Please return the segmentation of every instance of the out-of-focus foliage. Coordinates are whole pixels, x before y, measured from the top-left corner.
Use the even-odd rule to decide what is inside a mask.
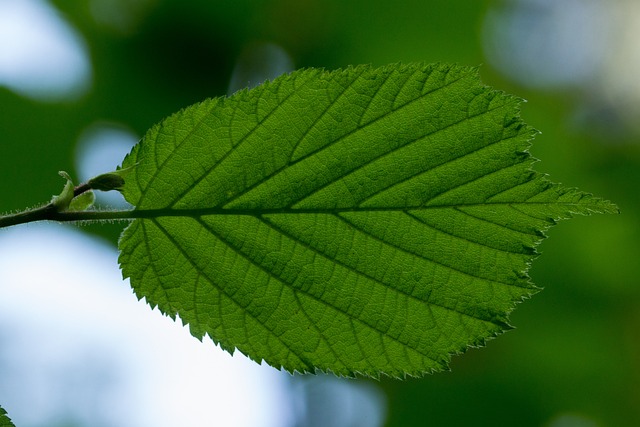
[[[0,408],[0,427],[14,427],[14,425],[9,418],[5,410],[1,407]]]
[[[452,0],[390,2],[381,0],[331,1],[309,0],[237,1],[231,2],[152,0],[132,2],[87,0],[68,2],[53,2],[84,39],[93,68],[92,87],[84,97],[63,103],[42,103],[24,98],[0,86],[0,212],[25,207],[46,200],[59,191],[58,170],[73,170],[77,139],[88,126],[103,121],[120,123],[140,135],[161,118],[201,99],[226,94],[238,58],[246,57],[256,47],[268,42],[289,54],[294,68],[313,66],[335,68],[368,62],[377,65],[401,61],[452,62],[468,65],[485,64],[481,70],[483,81],[529,100],[523,108],[523,119],[542,131],[532,153],[545,160],[535,167],[557,179],[617,201],[623,215],[578,219],[555,228],[540,249],[545,255],[535,263],[530,275],[545,289],[510,318],[517,329],[485,347],[453,361],[452,372],[416,380],[379,382],[388,397],[387,425],[418,425],[427,420],[434,425],[483,425],[556,426],[573,416],[599,425],[632,426],[640,424],[640,341],[638,337],[640,294],[639,284],[640,192],[640,142],[613,125],[598,134],[575,117],[579,96],[600,107],[598,119],[607,119],[607,103],[585,91],[527,89],[503,78],[489,63],[482,49],[482,28],[488,9],[512,2]],[[115,243],[120,227],[90,229],[108,236]]]

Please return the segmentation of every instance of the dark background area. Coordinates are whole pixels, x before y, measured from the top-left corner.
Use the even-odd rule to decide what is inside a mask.
[[[77,177],[75,154],[80,136],[88,127],[101,122],[118,123],[140,136],[160,119],[203,98],[226,95],[233,80],[241,88],[243,75],[263,76],[281,68],[322,67],[332,69],[354,64],[423,61],[481,65],[480,72],[485,83],[525,98],[522,114],[526,121],[542,131],[531,151],[539,159],[535,169],[550,174],[552,180],[591,191],[618,204],[622,213],[617,216],[580,217],[552,229],[530,274],[543,291],[519,306],[510,319],[517,329],[452,360],[451,372],[403,381],[384,379],[374,383],[387,396],[386,425],[509,426],[640,426],[640,297],[639,228],[640,138],[636,123],[640,97],[614,86],[639,65],[602,54],[625,48],[624,36],[609,32],[608,50],[591,44],[588,39],[562,53],[561,33],[553,33],[548,18],[559,19],[550,2],[441,0],[396,2],[373,0],[178,1],[150,0],[133,2],[53,1],[60,14],[84,38],[92,69],[91,87],[74,100],[44,101],[0,87],[0,213],[45,202],[63,186],[57,170],[67,170]],[[116,245],[121,224],[83,228]],[[298,425],[322,425],[312,419],[332,409],[317,402],[309,406]],[[313,389],[312,379],[293,377],[291,388],[302,394]],[[580,18],[585,2],[576,1],[574,14],[564,13],[567,28]],[[571,68],[573,52],[593,59]],[[605,10],[627,7],[623,0],[603,2]],[[523,22],[526,38],[510,27]]]

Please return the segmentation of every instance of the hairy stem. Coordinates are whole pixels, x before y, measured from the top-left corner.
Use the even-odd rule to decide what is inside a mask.
[[[34,208],[25,210],[14,214],[0,215],[0,228],[27,223],[39,221],[53,220],[54,221],[75,221],[72,219],[62,219],[71,214],[82,214],[81,216],[92,213],[91,211],[81,212],[61,212],[57,206],[53,202],[49,202],[48,204]],[[85,183],[74,187],[73,196],[76,197],[92,189],[90,185]],[[81,218],[75,220],[83,220]]]
[[[44,220],[51,219],[57,211],[56,207],[51,203],[47,204],[47,205],[27,210],[13,214],[11,214],[0,216],[0,228],[26,223]]]
[[[60,222],[121,220],[134,219],[136,216],[133,210],[92,211],[71,211],[59,212],[51,203],[44,206],[13,214],[0,216],[0,228],[16,225],[39,221],[56,221]]]

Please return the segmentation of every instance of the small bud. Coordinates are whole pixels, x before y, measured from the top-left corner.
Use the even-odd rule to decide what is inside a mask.
[[[67,210],[71,202],[74,197],[74,185],[68,173],[64,171],[59,171],[59,175],[66,179],[67,181],[61,193],[57,196],[53,196],[51,200],[51,204],[55,207],[58,212],[61,212]]]
[[[87,183],[90,188],[101,191],[122,190],[125,183],[125,178],[128,173],[133,169],[134,166],[128,168],[122,169],[99,175],[91,179]]]
[[[103,174],[90,179],[87,183],[92,189],[103,191],[120,190],[125,182],[124,178],[115,172]]]

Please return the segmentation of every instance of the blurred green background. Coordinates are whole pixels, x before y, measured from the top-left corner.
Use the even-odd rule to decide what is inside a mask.
[[[33,205],[60,191],[63,182],[55,173],[64,169],[78,177],[82,137],[95,128],[122,129],[137,137],[162,118],[205,97],[220,96],[288,69],[307,67],[341,68],[350,64],[422,61],[479,65],[482,78],[488,84],[527,99],[522,114],[526,121],[542,131],[531,151],[540,161],[535,167],[558,182],[588,190],[618,203],[622,215],[577,218],[553,228],[531,270],[532,279],[545,290],[519,306],[510,319],[518,329],[452,360],[451,372],[402,381],[384,379],[371,384],[382,391],[386,404],[384,426],[640,426],[640,298],[639,225],[640,143],[640,44],[640,5],[634,0],[491,1],[445,0],[392,2],[379,0],[238,0],[234,1],[120,0],[52,1],[61,18],[73,29],[89,61],[85,81],[68,96],[44,88],[29,93],[0,82],[0,213]],[[317,383],[324,379],[292,377],[292,391],[304,407],[295,423],[299,426],[327,425],[325,416],[335,410]],[[84,227],[115,245],[121,225]]]

